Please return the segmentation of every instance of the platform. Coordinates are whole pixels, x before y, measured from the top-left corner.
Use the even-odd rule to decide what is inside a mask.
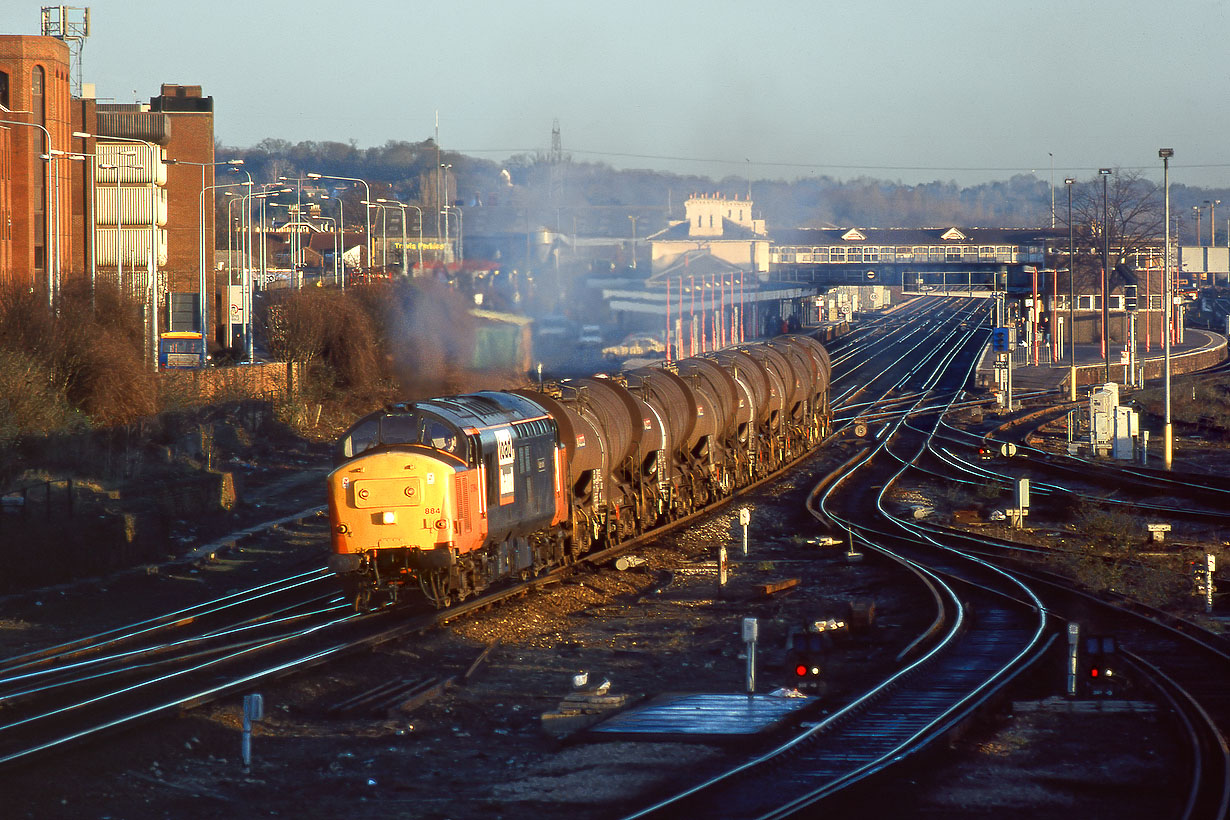
[[[659,696],[646,704],[617,714],[589,728],[586,733],[596,739],[653,740],[691,740],[704,741],[743,739],[774,729],[786,722],[800,719],[820,702],[816,697],[782,697],[763,694],[670,694]]]
[[[1043,345],[1039,351],[1040,365],[1031,365],[1030,351],[1019,347],[1013,354],[1013,391],[1059,391],[1067,388],[1070,372],[1072,350],[1069,346],[1063,350],[1061,360],[1053,363],[1049,361],[1050,349]],[[1172,371],[1175,375],[1208,366],[1226,355],[1226,337],[1211,331],[1189,327],[1185,329],[1185,341],[1171,348]],[[1099,344],[1076,344],[1075,349],[1078,386],[1087,386],[1106,382],[1105,357]],[[1155,340],[1148,351],[1142,344],[1137,351],[1138,365],[1144,368],[1146,380],[1160,378],[1163,367],[1163,350]],[[994,382],[994,354],[988,344],[977,366],[977,384],[989,388]],[[1109,369],[1110,380],[1125,383],[1126,368],[1119,360],[1119,351],[1114,351]]]

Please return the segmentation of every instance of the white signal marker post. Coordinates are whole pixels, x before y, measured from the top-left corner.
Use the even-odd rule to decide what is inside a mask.
[[[755,665],[756,647],[758,636],[758,619],[753,617],[744,617],[742,624],[743,639],[746,645],[747,667],[747,692],[749,696],[755,693]]]
[[[1068,659],[1067,682],[1067,696],[1073,698],[1077,696],[1078,656],[1079,650],[1079,624],[1071,621],[1068,625]]]
[[[748,529],[750,522],[750,508],[746,507],[742,507],[738,512],[739,522],[742,528],[742,539],[743,555],[747,556],[749,551],[748,546]]]
[[[726,545],[719,545],[718,558],[719,592],[724,591],[728,576],[728,559]]]
[[[244,695],[243,706],[242,759],[245,771],[251,768],[251,738],[252,722],[263,719],[263,696],[259,694]]]

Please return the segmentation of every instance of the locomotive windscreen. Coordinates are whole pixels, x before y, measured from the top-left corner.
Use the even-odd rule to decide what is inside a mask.
[[[355,424],[340,443],[342,456],[348,459],[378,447],[418,444],[449,452],[457,453],[463,440],[460,431],[454,426],[433,415],[418,412],[372,415]]]

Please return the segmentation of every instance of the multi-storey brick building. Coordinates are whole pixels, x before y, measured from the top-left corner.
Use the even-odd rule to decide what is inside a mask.
[[[213,196],[214,174],[213,101],[196,86],[167,84],[146,104],[117,105],[96,102],[89,84],[78,98],[71,95],[69,46],[55,36],[0,35],[0,285],[46,293],[50,303],[63,288],[77,281],[122,281],[124,289],[143,301],[148,300],[151,272],[158,285],[154,328],[199,331],[203,315],[197,299],[204,292],[209,310],[206,326],[216,325],[218,285],[211,270],[214,244]]]
[[[65,260],[72,256],[74,238],[71,231],[70,202],[72,165],[62,152],[68,145],[72,129],[68,47],[59,39],[40,36],[0,35],[0,146],[5,149],[0,165],[0,209],[5,219],[0,237],[0,284],[42,290],[55,287]]]

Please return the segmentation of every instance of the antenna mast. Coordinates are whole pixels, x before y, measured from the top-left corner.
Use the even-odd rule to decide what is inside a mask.
[[[41,35],[56,38],[66,42],[70,49],[70,78],[72,78],[72,95],[80,97],[82,90],[82,53],[85,39],[89,36],[90,12],[89,7],[45,6],[41,9]]]

